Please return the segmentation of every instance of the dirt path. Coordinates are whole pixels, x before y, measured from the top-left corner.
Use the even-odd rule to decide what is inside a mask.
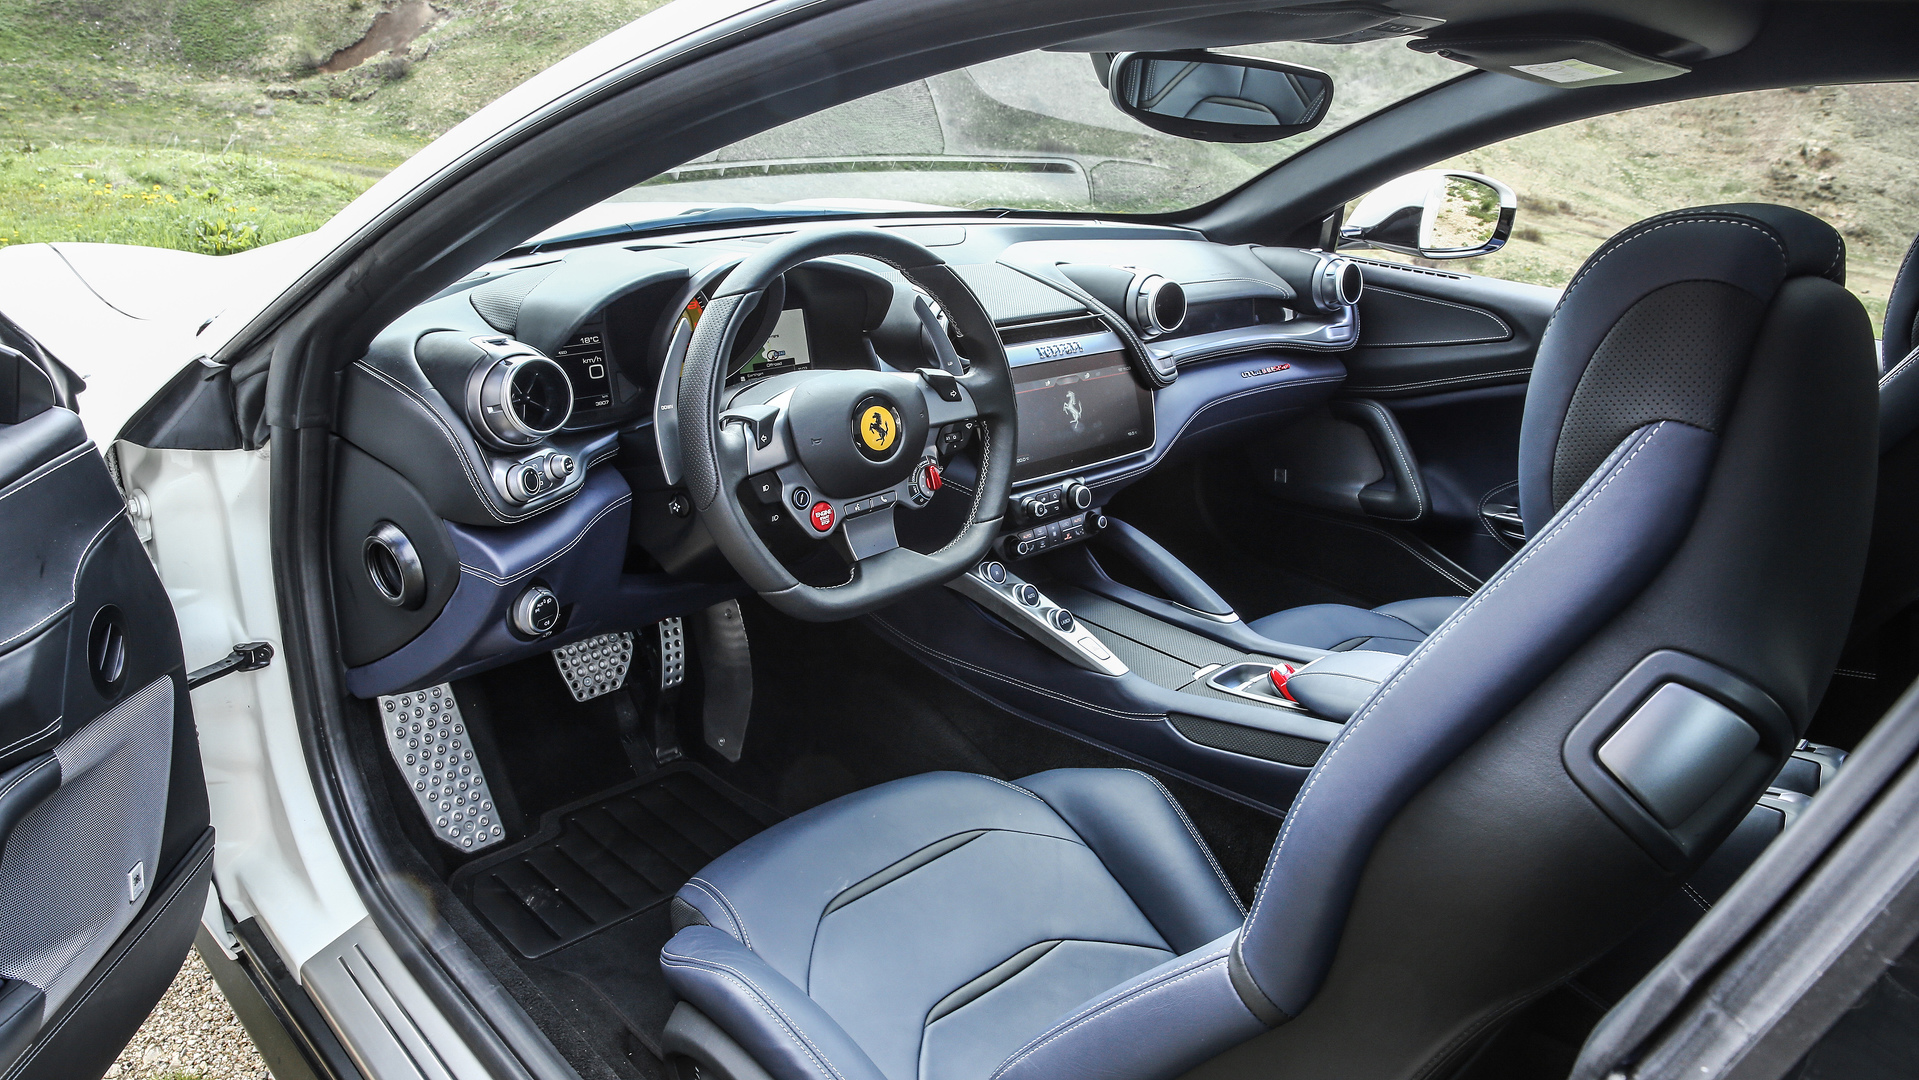
[[[106,1076],[113,1080],[270,1080],[270,1073],[198,954],[191,952],[171,986]]]

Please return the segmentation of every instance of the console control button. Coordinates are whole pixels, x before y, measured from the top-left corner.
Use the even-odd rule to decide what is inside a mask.
[[[1029,583],[1024,583],[1015,588],[1015,598],[1023,605],[1029,607],[1037,607],[1041,602],[1041,594],[1037,587]]]
[[[533,585],[520,594],[510,609],[510,618],[513,628],[524,636],[540,637],[552,632],[560,616],[560,606],[554,593],[544,585]]]
[[[513,466],[506,473],[507,494],[512,500],[522,503],[530,501],[542,494],[550,485],[545,469],[540,464],[530,463],[521,463]]]
[[[1076,621],[1070,612],[1062,608],[1053,610],[1050,614],[1049,621],[1053,627],[1063,633],[1071,633],[1076,627]]]
[[[760,503],[770,505],[779,503],[781,497],[781,483],[774,473],[763,473],[748,479],[749,486]]]
[[[1007,578],[1007,571],[1004,565],[997,560],[985,562],[980,568],[981,576],[993,584],[1004,584]]]
[[[821,533],[826,533],[831,531],[837,519],[836,512],[831,504],[822,500],[813,505],[808,514],[808,518],[815,530]]]
[[[916,504],[923,505],[931,500],[943,485],[943,477],[937,461],[928,457],[916,467],[909,481],[909,487],[912,498]]]
[[[791,501],[794,509],[804,511],[808,508],[811,498],[811,493],[804,486],[795,488],[791,495]]]
[[[557,482],[563,482],[574,473],[577,467],[577,463],[571,455],[560,453],[555,453],[548,456],[546,460],[546,472],[549,478]]]
[[[1086,485],[1077,481],[1070,481],[1062,489],[1062,500],[1074,509],[1083,510],[1090,508],[1093,498],[1092,490]]]

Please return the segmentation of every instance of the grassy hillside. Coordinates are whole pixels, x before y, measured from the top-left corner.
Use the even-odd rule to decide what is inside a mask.
[[[1473,272],[1562,286],[1590,253],[1621,228],[1657,212],[1695,205],[1747,201],[1775,202],[1803,209],[1832,223],[1847,238],[1849,287],[1861,296],[1877,325],[1898,266],[1919,224],[1919,86],[1892,84],[1763,91],[1654,107],[1538,132],[1460,157],[1447,165],[1490,174],[1514,186],[1521,199],[1514,240],[1503,252],[1459,265]]]
[[[427,141],[535,72],[665,0],[0,0],[0,245],[60,239],[135,243],[225,253],[309,231]],[[1522,209],[1513,244],[1466,270],[1559,285],[1604,238],[1643,216],[1681,206],[1740,200],[1784,201],[1829,219],[1848,236],[1852,284],[1877,318],[1907,241],[1919,227],[1919,90],[1897,85],[1770,91],[1653,108],[1535,133],[1447,163],[1500,177],[1520,192]],[[779,154],[1042,152],[1070,128],[1070,148],[1113,155],[1086,177],[1085,199],[1105,208],[1159,209],[1210,195],[1278,157],[1286,148],[1147,143],[1100,115],[1084,123],[1039,115],[1023,98],[1050,84],[1008,60],[993,87],[950,76],[794,124],[714,157],[725,162],[778,147]],[[1328,56],[1292,54],[1325,46],[1275,46],[1280,53],[1339,71],[1341,90],[1329,129],[1453,70],[1445,62],[1385,42]],[[884,113],[882,146],[864,147],[845,124],[862,109]],[[937,99],[922,146],[901,142],[916,129],[898,116],[930,92]],[[1091,83],[1081,60],[1051,57]],[[804,137],[824,122],[824,139]]]
[[[148,244],[223,253],[309,231],[431,138],[538,70],[655,7],[665,0],[436,0],[401,0],[387,6],[373,0],[0,0],[0,244],[66,239]],[[368,38],[376,48],[350,68],[334,58]],[[413,16],[401,35],[386,34],[398,16]]]

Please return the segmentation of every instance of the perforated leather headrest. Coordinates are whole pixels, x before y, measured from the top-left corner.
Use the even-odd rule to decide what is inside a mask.
[[[1686,209],[1649,218],[1621,232],[1592,255],[1571,282],[1542,339],[1533,370],[1522,427],[1519,469],[1521,511],[1529,534],[1539,530],[1629,433],[1654,420],[1673,420],[1716,432],[1738,388],[1764,315],[1783,282],[1795,277],[1814,276],[1844,284],[1845,242],[1831,226],[1799,210],[1768,204],[1736,204]]]

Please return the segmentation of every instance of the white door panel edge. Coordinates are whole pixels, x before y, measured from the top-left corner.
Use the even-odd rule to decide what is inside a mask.
[[[115,444],[125,488],[144,491],[150,508],[153,539],[146,545],[174,605],[189,671],[221,659],[237,641],[266,640],[276,647],[276,661],[260,671],[232,673],[192,692],[216,842],[215,880],[220,896],[237,921],[253,916],[292,972],[367,916],[315,797],[293,710],[272,575],[269,534],[269,451],[153,450],[122,442]],[[226,936],[225,927],[208,927],[217,939]]]
[[[192,323],[184,317],[163,321],[132,317],[101,299],[54,245],[38,244],[0,249],[0,292],[7,315],[51,353],[88,381],[81,395],[79,413],[89,437],[102,448],[110,444],[126,421],[196,355]],[[191,253],[116,246],[110,250],[146,268],[168,267],[168,277],[179,278],[199,273],[214,258]]]

